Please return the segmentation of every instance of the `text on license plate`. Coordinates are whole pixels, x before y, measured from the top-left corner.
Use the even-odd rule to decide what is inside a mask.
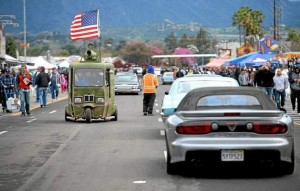
[[[221,161],[244,161],[244,150],[221,150]]]

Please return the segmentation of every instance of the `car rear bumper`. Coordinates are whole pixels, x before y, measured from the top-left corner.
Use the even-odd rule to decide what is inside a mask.
[[[294,141],[292,137],[279,137],[273,138],[269,137],[259,138],[234,138],[230,137],[222,138],[210,138],[179,138],[172,142],[169,142],[169,148],[171,156],[171,163],[187,161],[187,154],[192,152],[195,153],[203,151],[215,151],[217,158],[216,160],[219,160],[221,163],[221,150],[244,150],[245,154],[245,161],[249,159],[249,153],[255,153],[255,151],[273,151],[279,153],[278,160],[287,162],[291,162],[291,155]]]

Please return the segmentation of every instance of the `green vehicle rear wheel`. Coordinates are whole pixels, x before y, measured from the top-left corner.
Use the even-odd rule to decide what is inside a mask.
[[[85,118],[87,123],[91,123],[92,119],[92,113],[90,108],[87,108],[85,111]]]

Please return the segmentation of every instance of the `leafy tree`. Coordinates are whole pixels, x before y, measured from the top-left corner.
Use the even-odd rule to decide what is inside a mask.
[[[7,54],[13,57],[17,57],[16,53],[17,47],[17,45],[15,41],[12,37],[8,37],[6,40],[6,54]]]
[[[179,41],[179,46],[183,48],[187,48],[187,46],[194,43],[194,39],[189,37],[185,32],[182,37]]]
[[[59,54],[59,56],[65,57],[70,56],[70,54],[68,50],[66,49],[62,49]]]
[[[141,66],[142,65],[145,63],[147,63],[151,55],[152,55],[148,46],[143,42],[138,40],[135,40],[128,42],[125,47],[121,50],[121,54],[124,60],[128,61],[129,62],[134,63]]]
[[[125,40],[120,40],[118,46],[117,44],[116,50],[119,51],[125,47],[127,43]]]
[[[80,49],[75,46],[71,44],[68,44],[64,46],[63,45],[62,49],[67,51],[69,55],[76,55],[80,54]]]
[[[251,35],[255,36],[258,35],[261,37],[263,34],[262,29],[262,25],[264,17],[262,11],[252,10],[251,8],[247,7],[242,7],[237,11],[235,12],[232,18],[232,25],[234,26],[238,26],[241,34],[241,30],[243,30],[244,34],[246,37]]]
[[[206,30],[205,29],[201,27],[196,37],[196,43],[195,41],[196,46],[198,49],[200,54],[212,53],[211,52],[211,41],[207,34]]]
[[[171,32],[165,39],[164,41],[166,45],[167,51],[169,53],[175,52],[174,51],[178,46],[177,38],[176,37],[174,33],[175,32]]]
[[[297,31],[293,29],[290,29],[288,32],[288,36],[287,41],[290,41],[291,43],[291,50],[296,51],[300,51],[300,33],[297,33]]]

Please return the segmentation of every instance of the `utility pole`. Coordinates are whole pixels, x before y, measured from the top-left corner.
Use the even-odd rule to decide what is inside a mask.
[[[23,17],[24,21],[23,20],[24,24],[24,32],[23,30],[24,36],[24,54],[25,60],[26,62],[27,50],[27,46],[26,31],[26,0],[23,0],[23,15],[24,13]]]
[[[276,0],[273,0],[273,23],[274,35],[273,36],[274,40],[277,40],[277,29],[276,14]]]

